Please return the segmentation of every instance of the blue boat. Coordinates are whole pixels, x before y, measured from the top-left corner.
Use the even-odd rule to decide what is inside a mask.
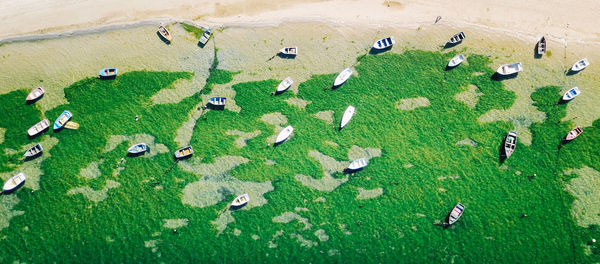
[[[104,78],[115,77],[117,76],[117,69],[115,68],[105,68],[101,70],[100,70],[99,74],[100,78]]]
[[[72,115],[72,113],[66,110],[56,119],[56,120],[54,123],[54,127],[53,125],[54,130],[57,130],[61,128],[71,119]]]

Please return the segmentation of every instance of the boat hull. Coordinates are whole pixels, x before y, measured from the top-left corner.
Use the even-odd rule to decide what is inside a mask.
[[[453,224],[461,217],[464,212],[465,206],[460,203],[456,205],[448,215],[445,220],[444,224],[448,226]]]
[[[519,61],[518,63],[506,64],[502,65],[498,68],[496,72],[501,75],[510,75],[518,73],[523,71],[523,67],[521,63]]]
[[[589,66],[589,60],[588,62],[587,58],[583,58],[585,59],[582,59],[577,62],[572,66],[571,71],[576,72],[580,71],[584,69],[588,66]]]
[[[293,131],[294,130],[292,126],[288,126],[282,130],[278,135],[275,141],[275,144],[279,144],[282,143],[288,139],[291,135]]]
[[[452,36],[448,42],[450,44],[457,44],[461,42],[462,42],[462,40],[466,38],[466,36],[463,31]]]
[[[101,78],[112,78],[117,76],[118,72],[116,68],[105,68],[101,70],[100,69],[99,76]]]
[[[56,130],[60,129],[61,128],[71,119],[72,115],[70,111],[65,110],[56,120],[54,123],[53,129]]]
[[[537,53],[540,57],[541,56],[545,54],[546,54],[546,41],[545,36],[541,38],[537,44]]]
[[[141,154],[146,152],[148,147],[147,146],[145,143],[140,143],[132,146],[128,149],[128,153],[134,155]]]
[[[286,90],[290,88],[293,83],[293,80],[290,78],[292,77],[288,77],[282,81],[278,86],[276,90],[276,93],[282,93],[286,91]]]
[[[352,70],[349,68],[347,68],[345,69],[339,73],[334,82],[334,87],[336,87],[340,86],[346,82],[350,77],[352,73]]]
[[[449,61],[448,66],[449,67],[455,67],[462,63],[465,59],[463,55],[462,54],[458,54]]]
[[[35,101],[42,97],[45,93],[44,89],[42,87],[38,87],[36,88],[30,92],[26,98],[26,101],[32,102],[30,101]]]
[[[280,53],[284,55],[295,56],[298,54],[298,48],[296,47],[285,47],[280,50]]]
[[[203,31],[203,35],[200,37],[199,42],[204,45],[207,43],[211,36],[211,29],[207,29],[204,33]]]
[[[48,129],[49,125],[49,120],[47,119],[43,119],[43,120],[37,123],[30,128],[28,130],[28,135],[31,137],[38,135],[38,134],[43,132]]]
[[[577,127],[569,132],[565,137],[566,141],[570,141],[578,137],[582,132],[583,131],[581,127],[579,126],[577,126]]]
[[[158,31],[162,38],[166,39],[164,40],[170,41],[172,40],[172,36],[169,31],[165,27],[161,25],[160,27],[159,25]]]
[[[570,101],[574,99],[576,97],[581,93],[578,87],[573,87],[564,94],[562,98],[563,101]]]
[[[39,155],[43,152],[43,148],[41,144],[36,144],[36,145],[27,150],[24,154],[24,157],[29,158],[35,157]]]
[[[249,195],[247,194],[243,194],[235,198],[231,204],[231,206],[235,207],[239,207],[244,205],[248,203],[250,200]]]
[[[395,44],[395,40],[394,37],[387,37],[376,41],[373,45],[373,48],[379,50],[385,49],[390,47],[394,45]]]
[[[366,158],[362,158],[355,160],[349,165],[347,169],[351,171],[354,171],[359,170],[367,166],[368,164]]]
[[[505,139],[504,146],[505,156],[506,158],[510,157],[513,153],[516,147],[517,139],[517,133],[514,131],[509,131],[509,132]]]
[[[352,118],[355,112],[355,107],[354,107],[351,105],[347,107],[347,108],[344,112],[340,121],[340,129],[344,128],[349,122]]]
[[[174,155],[176,159],[182,159],[187,158],[193,155],[193,150],[191,146],[190,146],[179,149],[174,154]]]
[[[3,191],[5,192],[9,192],[14,190],[20,186],[24,183],[26,179],[25,174],[21,172],[7,180],[3,186]]]

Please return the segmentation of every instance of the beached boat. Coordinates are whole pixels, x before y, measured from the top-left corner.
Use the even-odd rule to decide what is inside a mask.
[[[54,127],[53,125],[54,130],[57,130],[61,128],[71,119],[72,115],[70,111],[65,110],[56,120],[54,123]]]
[[[75,122],[71,121],[67,122],[64,126],[64,128],[68,129],[77,130],[79,128],[79,124]]]
[[[290,78],[292,77],[287,77],[279,84],[276,90],[277,93],[281,93],[285,91],[290,88],[293,83],[293,80]]]
[[[278,134],[277,138],[276,136],[275,144],[279,144],[288,139],[291,135],[294,129],[291,125],[286,127]]]
[[[231,204],[231,206],[237,207],[242,206],[249,202],[250,199],[248,194],[243,194],[235,198]]]
[[[537,54],[541,56],[542,55],[546,54],[546,48],[547,43],[545,37],[546,36],[542,36],[542,38],[538,41],[537,46]]]
[[[226,104],[227,98],[225,97],[213,97],[208,100],[208,103],[214,106],[224,106]]]
[[[175,154],[174,153],[176,159],[182,159],[190,156],[193,154],[193,150],[191,146],[187,146],[187,147],[182,148],[176,151]]]
[[[581,71],[582,70],[586,68],[590,64],[586,57],[582,59],[578,61],[572,66],[571,70],[575,72]]]
[[[348,167],[348,170],[358,170],[363,168],[368,165],[366,158],[362,158],[352,161]]]
[[[344,112],[341,119],[340,124],[340,129],[341,129],[346,126],[353,116],[355,112],[355,107],[354,107],[351,105],[347,107],[347,108]]]
[[[37,144],[35,145],[29,149],[24,153],[24,157],[28,158],[30,157],[34,157],[40,154],[43,150],[43,148],[41,144]]]
[[[44,119],[34,125],[30,128],[27,130],[29,136],[32,137],[46,130],[49,126],[49,121],[48,119]]]
[[[448,42],[448,43],[453,44],[459,43],[460,42],[467,37],[466,36],[463,31],[452,36]]]
[[[211,36],[212,32],[210,28],[206,29],[208,30],[205,30],[199,40],[200,43],[204,45],[207,43]]]
[[[43,88],[41,87],[37,87],[30,92],[26,98],[26,101],[34,101],[38,99],[43,96],[45,92]]]
[[[167,28],[162,25],[161,24],[158,28],[158,31],[161,36],[165,39],[169,41],[173,40],[172,39],[172,35],[170,33],[167,29]]]
[[[336,87],[341,85],[347,81],[350,77],[352,73],[352,70],[349,68],[347,68],[345,69],[339,73],[334,82],[334,86]]]
[[[132,146],[128,149],[128,153],[131,154],[138,154],[143,153],[147,151],[148,147],[145,143],[139,143],[137,144]]]
[[[298,51],[298,49],[295,45],[294,47],[286,47],[282,48],[279,52],[284,55],[288,55],[293,56],[297,55]]]
[[[462,54],[458,54],[451,59],[448,64],[448,67],[455,67],[462,63],[465,59],[465,58]]]
[[[516,62],[518,63],[506,64],[502,65],[498,68],[497,73],[503,75],[509,75],[524,71],[523,70],[523,67],[521,63],[522,62]]]
[[[105,68],[101,70],[100,70],[99,74],[100,78],[104,78],[115,77],[117,76],[117,69],[115,68]]]
[[[581,126],[577,126],[577,127],[570,131],[566,136],[566,140],[569,141],[573,140],[581,134],[583,130],[582,130]]]
[[[454,224],[462,215],[464,211],[465,207],[460,203],[458,203],[452,210],[448,215],[445,220],[444,225],[447,226]]]
[[[395,44],[395,40],[394,37],[390,36],[390,37],[383,38],[374,42],[373,47],[375,49],[384,49],[389,47]]]
[[[21,172],[16,175],[12,177],[4,183],[3,190],[5,192],[14,190],[16,188],[22,184],[26,179],[25,174],[22,172]]]
[[[514,131],[509,131],[509,132],[505,139],[504,145],[504,149],[506,158],[510,157],[514,151],[516,146],[517,140],[517,133]]]
[[[574,87],[572,88],[566,92],[565,93],[562,98],[564,102],[565,101],[569,101],[573,99],[581,93],[578,87]]]

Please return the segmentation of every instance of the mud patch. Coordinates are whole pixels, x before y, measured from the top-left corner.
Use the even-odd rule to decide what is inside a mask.
[[[80,174],[83,177],[89,179],[93,179],[99,177],[101,174],[101,172],[99,168],[99,165],[103,163],[105,161],[102,159],[99,161],[92,162],[87,166],[89,167],[83,168],[81,169]]]
[[[477,86],[473,85],[469,85],[466,90],[455,95],[454,97],[456,100],[464,103],[471,108],[475,108],[479,100],[479,97],[483,95],[483,93],[479,92],[479,88]]]
[[[4,141],[6,129],[5,128],[1,128],[0,126],[0,143],[1,145]]]
[[[328,123],[333,123],[334,119],[333,118],[334,111],[330,110],[326,111],[321,111],[314,114],[315,117]]]
[[[430,102],[428,98],[422,97],[419,97],[415,98],[401,99],[398,103],[397,108],[401,109],[402,110],[413,110],[420,107],[425,107],[430,105]]]
[[[301,109],[305,109],[305,107],[309,104],[313,102],[311,101],[307,101],[296,97],[292,97],[285,100],[287,103],[293,106],[295,106]]]
[[[304,224],[304,228],[301,230],[307,230],[311,228],[313,226],[309,222],[307,218],[304,218],[294,212],[284,212],[284,213],[280,215],[273,218],[272,219],[273,222],[278,223],[288,223],[294,220],[296,220],[301,223]]]
[[[579,226],[586,227],[593,225],[600,225],[600,173],[592,168],[586,166],[580,169],[571,169],[564,172],[566,174],[577,174],[579,177],[573,179],[565,186],[566,190],[572,194],[576,198],[573,202],[571,209],[571,213]]]
[[[457,142],[456,141],[456,145],[461,146],[468,146],[477,147],[478,145],[478,143],[472,139],[470,138],[466,138],[464,139]]]
[[[163,225],[164,228],[175,229],[185,226],[187,226],[189,221],[188,219],[163,219],[164,222]]]
[[[43,174],[41,167],[42,163],[48,158],[51,157],[50,151],[54,146],[58,144],[58,139],[53,137],[48,136],[44,136],[40,143],[43,146],[44,150],[40,157],[21,164],[14,170],[10,172],[4,173],[0,173],[0,178],[4,182],[18,173],[23,172],[26,176],[26,180],[23,186],[30,189],[35,191],[40,189],[39,183],[40,179]],[[24,152],[35,144],[24,146],[22,150]]]
[[[9,227],[10,221],[13,217],[22,215],[26,212],[22,211],[12,210],[21,200],[15,195],[0,195],[0,231],[8,227]]]
[[[310,248],[318,245],[318,243],[304,238],[303,236],[299,234],[293,233],[292,235],[291,233],[291,238],[296,238],[302,247]]]
[[[326,234],[325,230],[321,229],[320,229],[316,231],[315,231],[314,235],[322,242],[329,240],[329,236]]]
[[[243,148],[243,147],[247,146],[247,141],[255,137],[256,137],[262,133],[260,130],[256,130],[252,132],[247,133],[239,130],[229,130],[225,132],[227,133],[225,134],[233,136],[238,136],[238,137],[235,141],[236,146],[239,148]]]
[[[88,186],[82,187],[73,188],[66,193],[69,195],[82,194],[85,198],[97,204],[98,203],[104,200],[108,197],[108,191],[115,188],[119,187],[120,183],[111,180],[107,180],[105,186],[102,190],[95,190]]]
[[[369,199],[375,198],[380,196],[383,194],[383,190],[382,188],[378,188],[370,190],[364,189],[359,187],[358,189],[359,193],[356,198],[356,199],[360,200]]]

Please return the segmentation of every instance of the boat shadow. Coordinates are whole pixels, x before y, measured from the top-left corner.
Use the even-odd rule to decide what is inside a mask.
[[[230,205],[228,208],[229,211],[236,211],[241,209],[247,205],[247,203],[237,206],[233,205]]]
[[[502,81],[510,79],[513,79],[517,77],[519,72],[507,75],[502,75],[496,72],[491,76],[491,80],[498,81]]]
[[[170,45],[171,43],[172,42],[166,39],[165,39],[157,30],[156,33],[160,40],[162,40],[165,44]]]
[[[28,139],[30,140],[34,139],[38,137],[49,130],[49,127],[46,127],[46,128],[36,134],[32,136],[28,135]]]
[[[565,72],[566,76],[571,76],[576,74],[580,72],[581,71],[574,71],[571,69],[569,69]]]
[[[45,94],[42,94],[41,96],[33,100],[26,100],[26,105],[34,104],[35,103],[43,98]]]
[[[207,42],[203,44],[202,42],[198,41],[197,44],[197,46],[203,49],[208,43],[208,40]]]
[[[102,80],[112,80],[116,78],[116,75],[106,76],[102,76],[100,74],[98,78]]]
[[[504,149],[504,145],[505,145],[506,138],[504,138],[501,143],[498,150],[499,152],[499,164],[502,165],[507,158],[506,153]]]
[[[137,153],[129,153],[128,151],[127,156],[130,157],[137,157],[145,155],[146,153],[150,151],[149,146],[148,149],[146,151]]]
[[[534,53],[534,59],[541,59],[543,55],[542,54],[538,54],[538,52],[539,42],[537,42],[535,46],[534,44],[533,55]]]
[[[26,180],[22,182],[13,189],[8,191],[2,191],[0,194],[3,195],[9,195],[17,191],[18,190],[25,184]]]
[[[343,171],[343,173],[347,175],[347,174],[351,174],[362,171],[364,168],[355,169],[345,168]]]
[[[284,59],[295,59],[297,55],[289,54],[284,54],[280,52],[275,55],[278,57]]]
[[[449,71],[457,67],[459,65],[453,66],[446,65],[445,70],[445,71]]]
[[[376,49],[372,47],[371,48],[369,51],[370,56],[371,55],[375,55],[386,52],[392,49],[393,45],[388,47],[387,47],[383,49]]]
[[[455,43],[446,42],[444,46],[443,45],[443,49],[448,49],[456,46],[460,44],[463,41]]]
[[[571,100],[565,100],[561,97],[556,104],[557,105],[562,105],[566,104]]]
[[[225,105],[214,105],[209,103],[205,105],[204,108],[212,110],[223,110],[225,109]]]
[[[24,161],[30,161],[35,159],[39,157],[40,155],[41,157],[42,152],[39,152],[34,155],[25,157]]]

